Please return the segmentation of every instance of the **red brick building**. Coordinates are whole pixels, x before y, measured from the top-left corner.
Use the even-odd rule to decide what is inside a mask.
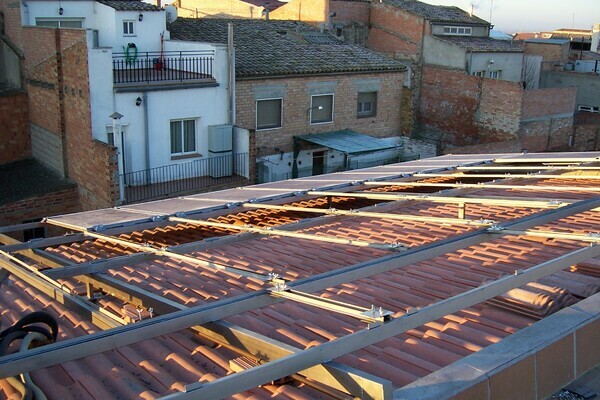
[[[178,18],[170,27],[172,37],[181,40],[193,40],[219,43],[227,40],[227,22],[233,22],[236,51],[236,125],[253,131],[255,156],[258,163],[259,180],[288,178],[295,174],[302,176],[322,173],[342,166],[347,156],[330,148],[310,146],[296,147],[298,136],[328,133],[338,135],[340,131],[349,130],[370,136],[374,143],[380,138],[399,140],[402,124],[402,93],[406,67],[403,63],[387,58],[361,47],[345,43],[306,24],[292,21],[257,20],[187,19]]]

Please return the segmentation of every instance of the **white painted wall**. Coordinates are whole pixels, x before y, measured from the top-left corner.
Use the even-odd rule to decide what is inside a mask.
[[[36,25],[36,18],[83,19],[83,29],[96,29],[99,33],[99,45],[103,47],[112,47],[115,52],[123,52],[123,47],[130,43],[135,43],[140,52],[160,51],[160,33],[165,32],[165,39],[169,39],[169,34],[166,30],[165,10],[157,11],[117,11],[112,8],[95,1],[83,0],[64,0],[59,1],[36,0],[28,0],[25,7],[21,8],[23,25]],[[134,20],[134,36],[123,36],[123,20]],[[59,7],[63,7],[63,15],[59,15]],[[140,12],[143,16],[142,21],[139,21]]]

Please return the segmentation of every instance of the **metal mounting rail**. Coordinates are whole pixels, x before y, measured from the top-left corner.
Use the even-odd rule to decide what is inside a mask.
[[[548,200],[549,201],[507,199],[487,197],[453,197],[433,195],[413,194],[364,192],[340,192],[318,191],[308,191],[307,194],[313,196],[349,197],[362,198],[387,201],[408,200],[424,201],[444,203],[465,204],[483,204],[501,206],[523,207],[532,208],[557,208],[565,206],[572,203],[562,201],[558,201]]]
[[[169,221],[187,223],[202,226],[214,227],[235,230],[266,235],[290,237],[302,239],[354,246],[375,248],[383,250],[397,251],[400,250],[407,250],[406,246],[399,244],[394,244],[376,243],[358,240],[333,237],[329,236],[308,234],[290,231],[259,227],[247,225],[236,225],[200,220],[196,220],[174,217],[169,217]]]
[[[467,188],[502,189],[535,190],[569,191],[600,192],[600,187],[588,187],[566,186],[549,186],[527,185],[494,184],[483,182],[474,184],[458,183],[446,183],[412,182],[387,182],[379,181],[377,182],[370,181],[363,183],[368,186],[395,186],[418,187],[434,187]],[[463,176],[468,178],[468,175]]]
[[[537,179],[554,179],[575,180],[579,180],[583,179],[588,180],[600,180],[600,175],[561,175],[539,174],[512,174],[508,173],[504,174],[476,174],[454,173],[445,174],[439,173],[414,173],[412,177],[453,177],[476,178],[514,178]]]
[[[160,248],[145,244],[141,244],[117,238],[111,236],[88,231],[86,228],[80,227],[73,225],[50,219],[45,219],[44,222],[53,225],[82,232],[84,235],[109,242],[122,245],[136,250],[142,253],[152,253],[158,256],[163,256],[197,265],[227,272],[268,282],[272,280],[271,276],[224,265],[199,259],[194,257],[173,252],[166,248]]]
[[[497,221],[481,219],[479,220],[442,217],[431,217],[407,214],[399,214],[375,212],[348,210],[341,210],[333,208],[325,209],[299,207],[293,206],[250,203],[244,203],[243,207],[247,208],[266,209],[300,212],[313,213],[328,215],[339,215],[355,217],[377,218],[407,221],[429,222],[443,224],[451,224],[475,226],[489,226],[495,224]]]
[[[582,166],[578,165],[568,166],[552,166],[548,165],[544,166],[525,166],[521,165],[517,166],[503,165],[482,165],[478,166],[459,166],[455,169],[459,171],[484,170],[488,170],[493,171],[498,170],[502,171],[511,170],[519,171],[520,170],[524,171],[528,170],[535,171],[562,171],[585,170],[600,170],[600,166]]]
[[[524,230],[523,231],[517,230],[505,229],[500,226],[491,226],[487,232],[505,235],[514,235],[536,237],[542,238],[559,239],[581,241],[595,243],[600,243],[600,234],[598,233],[579,234],[571,233],[558,232],[546,231]]]
[[[369,328],[374,327],[381,323],[388,321],[392,319],[392,312],[379,307],[372,306],[371,308],[367,308],[354,305],[347,303],[321,297],[311,294],[291,289],[284,284],[277,284],[274,288],[268,289],[273,297],[282,298],[341,314],[353,317],[370,324]]]

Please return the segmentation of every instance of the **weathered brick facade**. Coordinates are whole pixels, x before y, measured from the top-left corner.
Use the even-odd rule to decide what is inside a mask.
[[[423,38],[428,32],[429,28],[424,19],[416,15],[403,11],[398,8],[384,3],[375,2],[371,4],[370,13],[370,29],[368,43],[368,47],[376,51],[398,59],[409,59],[415,61],[420,59],[422,52]]]
[[[525,42],[524,47],[525,55],[538,55],[542,56],[542,62],[553,61],[568,61],[569,55],[569,42],[567,41],[563,44],[540,43],[532,42]]]
[[[400,135],[401,127],[401,111],[402,83],[404,79],[404,72],[388,73],[352,74],[274,79],[236,81],[236,124],[241,127],[252,130],[256,128],[256,103],[252,88],[270,85],[286,85],[283,103],[283,126],[277,129],[263,130],[255,132],[258,156],[292,151],[293,136],[307,134],[349,129],[376,137],[387,137]],[[310,124],[309,113],[311,97],[307,85],[319,82],[337,82],[334,100],[334,114],[332,123]],[[378,79],[380,83],[380,90],[377,94],[377,116],[366,118],[357,118],[357,95],[356,80]]]
[[[24,221],[34,220],[49,216],[78,211],[81,209],[79,205],[79,194],[74,184],[73,187],[41,195],[31,197],[6,204],[0,205],[0,226],[4,226],[20,224]]]
[[[25,93],[19,91],[0,95],[0,165],[27,158],[31,156],[31,144],[28,132],[28,116],[27,97]]]

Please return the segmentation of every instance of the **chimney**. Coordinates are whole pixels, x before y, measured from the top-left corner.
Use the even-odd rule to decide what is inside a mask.
[[[600,50],[600,24],[594,24],[593,27],[592,32],[592,36],[591,51],[595,52],[599,52]]]
[[[156,5],[158,8],[162,8],[162,0],[156,0]]]
[[[474,11],[474,4],[472,3],[471,2],[469,15],[472,17],[473,17]]]

